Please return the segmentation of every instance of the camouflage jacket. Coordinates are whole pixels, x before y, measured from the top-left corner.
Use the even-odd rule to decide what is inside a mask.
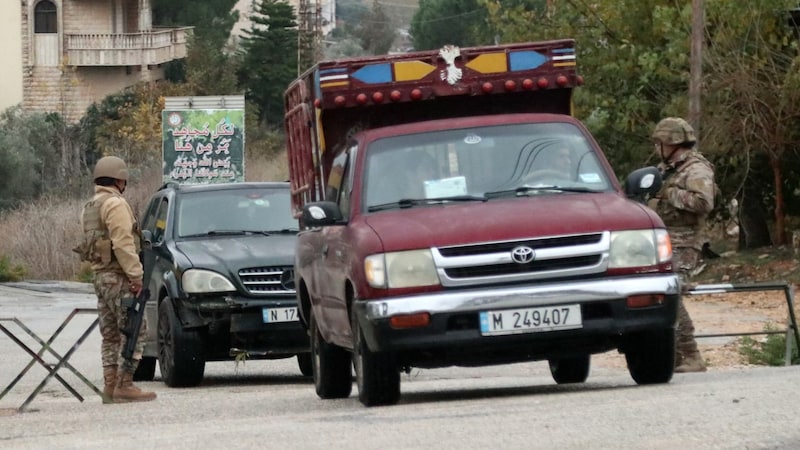
[[[664,222],[670,234],[673,246],[678,247],[692,247],[701,251],[702,244],[708,240],[706,233],[706,218],[714,206],[714,201],[717,188],[714,179],[713,165],[695,149],[685,152],[673,161],[659,163],[658,167],[664,179],[662,187],[658,194],[648,202],[649,206],[657,212]]]
[[[139,228],[134,214],[129,204],[116,189],[102,186],[95,186],[95,200],[101,196],[111,196],[100,205],[100,217],[111,243],[111,260],[107,262],[101,261],[92,262],[92,268],[94,272],[106,271],[123,272],[132,281],[141,280],[143,275],[143,268],[138,256],[139,250]]]

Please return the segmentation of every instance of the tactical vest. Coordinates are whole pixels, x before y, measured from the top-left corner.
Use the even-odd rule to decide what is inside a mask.
[[[73,251],[79,254],[82,261],[86,261],[92,264],[110,264],[113,257],[111,242],[107,229],[100,216],[100,210],[103,203],[115,194],[105,193],[89,200],[84,206],[82,215],[83,231],[83,239],[79,245]]]

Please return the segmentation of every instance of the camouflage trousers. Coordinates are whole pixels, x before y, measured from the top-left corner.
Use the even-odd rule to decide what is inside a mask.
[[[681,364],[684,357],[692,355],[698,352],[697,342],[694,336],[695,328],[692,320],[682,300],[680,300],[678,307],[676,337],[676,366]],[[701,256],[700,252],[692,247],[677,247],[673,249],[673,257],[674,265],[680,277],[682,294],[691,289],[690,277],[692,272],[701,262]]]
[[[119,366],[123,372],[134,373],[142,356],[147,327],[146,322],[143,317],[142,324],[132,358],[129,360],[122,357],[121,352],[126,342],[126,338],[120,330],[124,327],[127,317],[126,308],[121,307],[121,299],[131,296],[129,283],[125,275],[115,272],[99,272],[95,274],[94,287],[98,300],[97,306],[99,319],[99,327],[102,339],[101,348],[101,358],[103,366]]]

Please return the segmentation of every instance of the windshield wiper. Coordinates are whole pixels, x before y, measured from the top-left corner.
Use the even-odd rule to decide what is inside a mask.
[[[484,196],[470,195],[457,195],[459,196],[441,197],[418,199],[401,199],[395,202],[391,202],[383,204],[375,205],[368,207],[368,212],[373,212],[391,209],[401,208],[409,208],[415,206],[422,205],[441,204],[451,202],[478,201],[484,202],[488,200],[488,198]]]
[[[282,229],[270,230],[254,231],[254,233],[259,233],[267,235],[272,234],[283,234],[298,233],[300,229],[294,228],[284,228]]]
[[[507,196],[511,195],[520,196],[526,195],[530,193],[543,192],[566,192],[589,193],[595,193],[600,192],[584,187],[575,187],[552,185],[531,186],[522,186],[512,189],[488,192],[484,195],[488,198],[494,198]]]

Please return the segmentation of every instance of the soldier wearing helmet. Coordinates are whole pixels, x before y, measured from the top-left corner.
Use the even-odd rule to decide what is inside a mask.
[[[126,310],[120,306],[124,297],[140,294],[142,287],[143,268],[139,258],[139,229],[132,209],[122,195],[126,188],[129,174],[124,160],[114,156],[105,156],[98,161],[93,171],[94,195],[84,206],[81,219],[84,234],[83,241],[76,250],[84,261],[89,262],[94,273],[94,286],[98,301],[99,326],[102,338],[101,351],[104,379],[103,403],[114,403],[154,400],[157,395],[153,392],[143,392],[132,383],[133,375],[142,356],[143,342],[138,342],[132,359],[124,359],[121,354],[126,337],[119,331],[125,324]],[[146,333],[146,324],[143,320],[140,340]]]
[[[708,240],[705,234],[707,216],[713,208],[716,189],[712,164],[694,148],[696,143],[695,130],[684,119],[671,117],[662,120],[657,124],[652,135],[656,153],[662,159],[658,166],[664,179],[661,190],[648,201],[648,206],[659,214],[667,227],[672,241],[674,266],[681,276],[684,291],[688,290],[689,278],[702,270],[702,247]],[[676,350],[676,373],[706,371],[705,362],[697,347],[693,323],[682,301],[679,303]]]

